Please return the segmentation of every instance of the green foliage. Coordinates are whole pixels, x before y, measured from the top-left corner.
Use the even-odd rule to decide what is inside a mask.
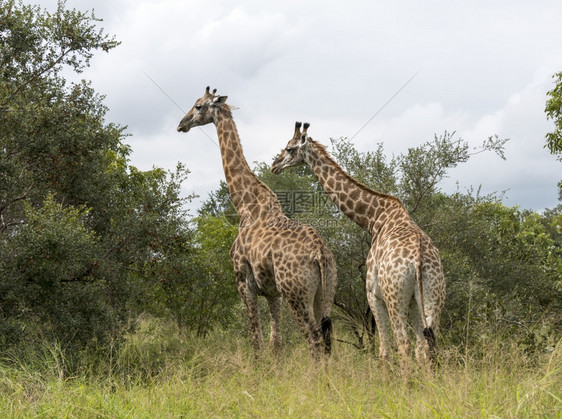
[[[196,249],[194,260],[198,270],[196,277],[198,281],[196,288],[198,296],[198,304],[194,305],[196,309],[197,321],[192,323],[197,324],[197,334],[206,335],[216,323],[226,328],[232,321],[235,307],[240,300],[234,280],[234,274],[229,255],[230,249],[238,233],[238,227],[223,217],[200,216],[195,219],[196,226],[194,238]]]
[[[2,128],[0,135],[0,269],[0,287],[4,292],[0,298],[0,342],[3,350],[19,348],[24,343],[41,345],[44,340],[58,342],[62,350],[77,354],[79,350],[91,345],[107,350],[107,345],[116,343],[129,327],[129,320],[144,310],[164,310],[165,302],[149,299],[161,291],[162,261],[181,255],[191,235],[183,205],[186,198],[180,198],[180,189],[189,171],[180,164],[174,173],[158,169],[143,172],[128,164],[129,147],[124,142],[124,128],[104,121],[107,110],[101,97],[85,81],[69,85],[61,75],[63,69],[80,73],[97,50],[108,51],[119,44],[96,27],[99,19],[74,10],[66,10],[64,2],[60,2],[55,13],[51,14],[36,7],[10,0],[0,2],[0,117]],[[178,265],[187,263],[184,257],[179,259]]]
[[[103,293],[108,284],[92,281],[94,271],[99,269],[97,260],[100,256],[99,242],[95,234],[85,226],[89,211],[63,207],[55,202],[53,197],[48,197],[42,208],[35,210],[30,204],[26,205],[27,222],[14,231],[9,241],[1,241],[0,279],[2,311],[4,319],[0,333],[1,350],[23,341],[29,342],[35,333],[64,342],[83,342],[93,338],[102,341],[106,339],[114,326],[110,311],[104,310]]]
[[[39,206],[47,194],[64,194],[64,198],[69,205],[77,205],[93,200],[88,195],[98,187],[103,188],[106,177],[102,175],[107,161],[107,154],[110,150],[124,158],[129,149],[121,143],[123,129],[111,124],[104,126],[103,117],[107,109],[89,85],[85,81],[68,87],[59,73],[65,67],[78,72],[85,67],[96,49],[109,50],[118,44],[95,28],[96,19],[79,12],[65,10],[62,1],[54,15],[42,11],[36,6],[27,6],[17,1],[3,1],[0,8],[0,31],[2,42],[0,46],[0,117],[2,124],[0,155],[0,232],[21,222],[24,201],[30,200]]]
[[[184,241],[184,247],[162,259],[152,269],[159,269],[160,284],[157,296],[164,302],[164,307],[175,319],[182,329],[195,332],[199,336],[205,336],[217,325],[227,326],[232,319],[234,307],[239,301],[234,279],[234,275],[229,256],[230,248],[236,236],[238,228],[223,217],[216,217],[209,215],[201,215],[194,220],[195,227],[189,241]]]
[[[557,208],[546,210],[541,220],[546,230],[554,242],[552,249],[549,255],[549,266],[557,267],[558,275],[559,273],[558,289],[562,291],[562,182],[559,183],[560,193],[561,193],[559,199],[560,203]]]
[[[376,190],[395,195],[399,195],[397,175],[397,161],[394,156],[388,162],[384,152],[383,144],[378,144],[377,149],[373,151],[360,152],[355,147],[347,138],[330,139],[333,150],[332,154],[341,167],[354,178]]]
[[[517,340],[532,350],[542,350],[553,345],[561,331],[560,314],[562,310],[561,302],[560,275],[557,268],[560,253],[556,257],[553,237],[544,226],[543,219],[538,213],[507,207],[489,197],[475,198],[469,195],[456,194],[448,198],[436,212],[432,235],[441,252],[444,265],[448,289],[446,307],[442,323],[443,332],[452,344],[475,343],[481,340],[512,338]]]
[[[552,90],[547,93],[548,97],[545,108],[545,112],[547,116],[547,119],[553,119],[555,126],[554,131],[546,134],[546,146],[553,155],[557,155],[559,159],[562,159],[562,72],[553,75],[555,86]]]
[[[402,156],[399,163],[401,175],[400,188],[400,196],[408,210],[412,214],[419,210],[422,212],[421,205],[430,203],[429,197],[435,195],[439,181],[446,177],[447,170],[469,160],[469,145],[463,140],[454,140],[454,133],[445,132],[440,138],[436,134],[432,143],[426,143],[419,147],[409,149],[406,155]],[[427,211],[428,207],[423,209]]]
[[[3,93],[8,100],[19,94],[30,85],[45,82],[44,77],[47,72],[58,74],[65,65],[80,73],[87,65],[97,49],[108,52],[119,44],[115,39],[103,34],[103,30],[96,27],[97,22],[102,21],[93,16],[78,11],[66,9],[65,1],[59,1],[56,12],[52,14],[42,10],[37,6],[25,5],[22,1],[10,0],[3,0],[0,4],[2,44],[0,59],[4,81],[12,82],[13,89]],[[6,105],[7,100],[3,99],[1,105]]]
[[[201,215],[206,215],[216,217],[225,217],[232,225],[237,225],[239,221],[239,217],[233,204],[229,194],[227,185],[225,181],[221,180],[219,184],[219,188],[217,190],[210,193],[208,198],[197,211]]]

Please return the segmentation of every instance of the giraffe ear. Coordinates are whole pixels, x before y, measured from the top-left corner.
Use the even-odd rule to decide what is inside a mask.
[[[212,106],[219,106],[223,105],[226,101],[228,97],[229,96],[216,96],[212,101]]]

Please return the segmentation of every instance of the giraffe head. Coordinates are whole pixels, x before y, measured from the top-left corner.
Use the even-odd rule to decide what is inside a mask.
[[[177,132],[187,132],[194,127],[216,122],[216,116],[219,108],[225,104],[227,96],[219,96],[215,95],[216,89],[210,92],[210,87],[207,87],[204,95],[196,101],[192,108],[183,118],[180,122],[177,128]]]
[[[305,153],[308,146],[308,139],[307,130],[310,125],[309,123],[304,123],[304,127],[301,122],[295,122],[295,129],[293,137],[288,143],[286,147],[276,159],[271,167],[271,171],[276,174],[280,174],[286,168],[299,165],[305,163],[304,158]],[[303,126],[303,132],[299,129]]]

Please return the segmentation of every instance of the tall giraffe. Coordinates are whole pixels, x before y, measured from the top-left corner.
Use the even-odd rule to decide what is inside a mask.
[[[416,358],[422,365],[430,365],[435,361],[437,348],[435,335],[445,299],[445,284],[442,266],[438,250],[431,240],[416,224],[398,198],[375,191],[354,179],[337,164],[322,145],[306,135],[309,124],[305,124],[301,134],[301,122],[296,122],[294,136],[274,162],[271,169],[277,175],[288,167],[306,163],[310,166],[326,192],[344,214],[368,232],[372,236],[371,246],[366,263],[367,269],[366,288],[368,301],[376,320],[380,338],[379,357],[387,360],[390,354],[389,319],[396,339],[403,369],[407,368],[410,349],[407,327],[409,313],[416,338]]]
[[[305,336],[312,356],[317,360],[323,345],[325,354],[331,350],[331,322],[330,315],[336,288],[336,268],[334,256],[319,235],[312,227],[290,219],[284,215],[276,196],[251,170],[243,154],[242,147],[226,96],[215,95],[216,89],[211,93],[208,86],[204,96],[198,99],[191,110],[184,117],[177,128],[178,132],[187,132],[194,127],[212,123],[216,126],[226,181],[233,204],[240,217],[239,231],[230,251],[230,256],[233,264],[237,288],[246,307],[253,336],[253,346],[257,352],[264,344],[257,303],[257,295],[265,296],[268,302],[270,314],[270,343],[276,351],[281,345],[280,323],[282,298],[287,301]]]

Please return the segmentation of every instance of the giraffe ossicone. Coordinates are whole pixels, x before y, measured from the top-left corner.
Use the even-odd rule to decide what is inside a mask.
[[[258,351],[264,344],[257,302],[258,295],[267,298],[270,314],[270,343],[274,349],[279,349],[282,341],[280,327],[282,298],[286,300],[305,336],[312,356],[317,359],[322,351],[329,353],[331,349],[331,311],[336,289],[336,268],[334,256],[317,232],[312,227],[290,219],[286,217],[276,196],[251,170],[245,158],[230,108],[226,103],[227,96],[216,96],[216,88],[211,92],[208,86],[204,95],[196,101],[192,108],[180,122],[177,128],[178,132],[187,132],[193,127],[212,123],[216,126],[225,178],[232,202],[240,218],[239,231],[230,251],[237,288],[247,310],[252,332],[253,347]]]
[[[435,362],[437,354],[436,335],[445,298],[445,283],[442,265],[438,250],[429,237],[413,220],[406,209],[398,198],[372,190],[352,177],[341,168],[326,151],[325,147],[308,136],[308,122],[301,133],[301,122],[296,122],[293,137],[273,163],[271,170],[278,175],[287,167],[305,164],[310,166],[327,194],[343,213],[371,235],[371,245],[366,264],[367,268],[366,289],[369,305],[375,317],[380,340],[379,356],[387,360],[390,355],[390,325],[394,333],[403,370],[406,370],[410,351],[410,341],[408,335],[408,323],[416,335],[416,357],[419,363],[429,366]]]

